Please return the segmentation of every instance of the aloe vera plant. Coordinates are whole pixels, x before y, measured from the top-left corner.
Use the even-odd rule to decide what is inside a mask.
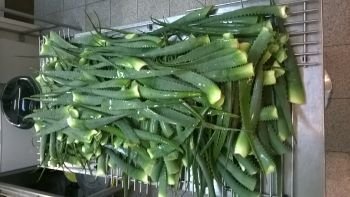
[[[217,15],[212,15],[216,10],[214,6],[209,6],[194,11],[171,23],[153,19],[160,28],[152,32],[144,33],[132,33],[114,29],[116,34],[103,33],[94,25],[96,31],[84,38],[77,38],[70,42],[63,39],[53,32],[46,37],[41,49],[41,56],[49,59],[36,79],[42,90],[41,94],[27,98],[42,102],[42,108],[25,117],[34,119],[37,133],[41,137],[40,156],[41,165],[62,167],[69,163],[85,168],[92,162],[97,161],[96,176],[105,176],[110,169],[119,168],[125,175],[146,183],[159,181],[159,196],[167,196],[167,187],[177,187],[184,168],[191,169],[197,195],[202,197],[207,190],[209,197],[218,195],[214,188],[214,179],[220,187],[223,179],[229,187],[240,196],[259,196],[257,185],[259,173],[268,174],[276,172],[275,155],[282,155],[291,151],[287,140],[293,137],[290,102],[299,104],[305,102],[305,97],[301,79],[291,48],[288,44],[288,36],[281,27],[281,20],[276,25],[273,18],[282,19],[287,18],[287,6],[257,6],[245,8]],[[177,36],[178,40],[169,39]]]

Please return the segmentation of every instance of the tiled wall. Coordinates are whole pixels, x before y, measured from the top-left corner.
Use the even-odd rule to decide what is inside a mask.
[[[332,152],[327,152],[326,155],[326,191],[327,197],[347,197],[349,196],[350,188],[350,156],[348,153]]]
[[[328,71],[333,82],[333,91],[330,102],[325,114],[326,146],[327,151],[333,151],[346,152],[350,153],[350,72],[350,11],[349,13],[350,5],[350,1],[346,0],[324,0],[323,8],[324,32],[324,64],[327,71]]]
[[[326,148],[326,189],[327,197],[345,197],[349,196],[350,190],[350,76],[350,15],[350,1],[346,0],[323,0],[324,55],[324,65],[332,80],[333,84],[333,91],[325,116]]]
[[[102,26],[107,27],[112,27],[140,22],[149,20],[151,16],[156,18],[160,18],[177,15],[185,13],[186,10],[200,7],[206,4],[216,4],[229,2],[229,0],[35,0],[35,15],[50,20],[80,27],[85,31],[92,30],[92,26],[86,14],[90,16],[94,23],[97,23],[96,13]]]

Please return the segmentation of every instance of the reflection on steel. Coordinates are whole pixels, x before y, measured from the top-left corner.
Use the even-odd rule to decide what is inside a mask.
[[[329,106],[328,105],[332,90],[332,82],[330,77],[327,71],[325,69],[324,76],[325,92],[325,107]]]

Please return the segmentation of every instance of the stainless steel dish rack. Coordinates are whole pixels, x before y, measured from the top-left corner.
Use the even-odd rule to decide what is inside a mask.
[[[323,51],[322,26],[322,0],[275,0],[277,4],[288,5],[290,17],[286,21],[285,25],[289,33],[292,45],[300,67],[306,90],[307,98],[307,103],[301,106],[293,106],[293,122],[296,132],[296,142],[291,153],[286,155],[279,160],[278,164],[281,177],[275,173],[267,177],[261,175],[260,182],[260,190],[263,197],[320,197],[325,196],[325,180],[324,131],[324,85],[323,78],[324,74],[322,49]],[[233,2],[217,5],[219,9],[217,13],[221,13],[248,6],[266,4],[270,4],[270,0],[239,0]],[[153,193],[149,191],[155,190],[156,185],[146,185],[134,180],[130,180],[129,189],[133,190],[137,196],[144,196]],[[186,176],[181,177],[180,185],[175,192],[173,190],[173,196],[181,196],[185,190],[185,195],[191,195],[194,191],[190,176]],[[153,26],[151,22],[144,22],[120,27],[117,28],[132,31],[149,31],[157,27]],[[106,178],[106,181],[121,180],[121,172],[117,169],[113,169]],[[67,165],[69,169],[55,168],[58,170],[67,170],[78,173],[89,173],[76,166]],[[64,30],[60,32],[62,36],[66,38],[83,36],[89,32],[85,33],[71,35],[69,31]],[[220,196],[235,196],[228,188]],[[181,16],[175,16],[166,19],[171,22]],[[44,64],[47,59],[42,59],[40,64]],[[91,164],[93,170],[96,164]]]

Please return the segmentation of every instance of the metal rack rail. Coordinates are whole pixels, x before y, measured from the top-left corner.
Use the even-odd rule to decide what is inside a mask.
[[[323,47],[322,32],[322,0],[276,0],[277,4],[288,6],[290,16],[286,21],[285,26],[290,36],[291,44],[300,67],[306,90],[308,104],[293,107],[293,122],[296,132],[296,143],[293,143],[292,152],[284,156],[279,158],[277,163],[279,171],[267,177],[262,175],[260,177],[260,191],[263,197],[275,197],[279,196],[298,197],[320,197],[325,195],[324,186],[325,182],[324,163],[324,103],[323,60],[322,51]],[[225,12],[248,6],[266,4],[270,4],[270,0],[240,0],[217,5],[219,14]],[[179,188],[173,193],[184,192],[191,194],[195,193],[191,177],[184,173],[180,181]],[[129,188],[141,194],[148,194],[150,190],[154,190],[157,185],[147,185],[135,180],[128,180],[133,184],[128,184]],[[131,31],[149,31],[156,28],[150,21],[136,24],[118,27],[120,29]],[[106,181],[120,180],[122,176],[122,172],[118,169],[113,169],[106,178]],[[69,31],[61,31],[60,34],[66,38],[85,36],[88,32],[75,35],[71,35]],[[70,171],[78,173],[86,173],[88,172],[74,166],[68,166]],[[227,188],[221,194],[221,196],[236,196]],[[180,17],[180,15],[166,19],[170,22]],[[44,64],[48,60],[42,59],[40,64]],[[91,164],[93,170],[96,164]],[[59,171],[63,168],[55,168]]]

